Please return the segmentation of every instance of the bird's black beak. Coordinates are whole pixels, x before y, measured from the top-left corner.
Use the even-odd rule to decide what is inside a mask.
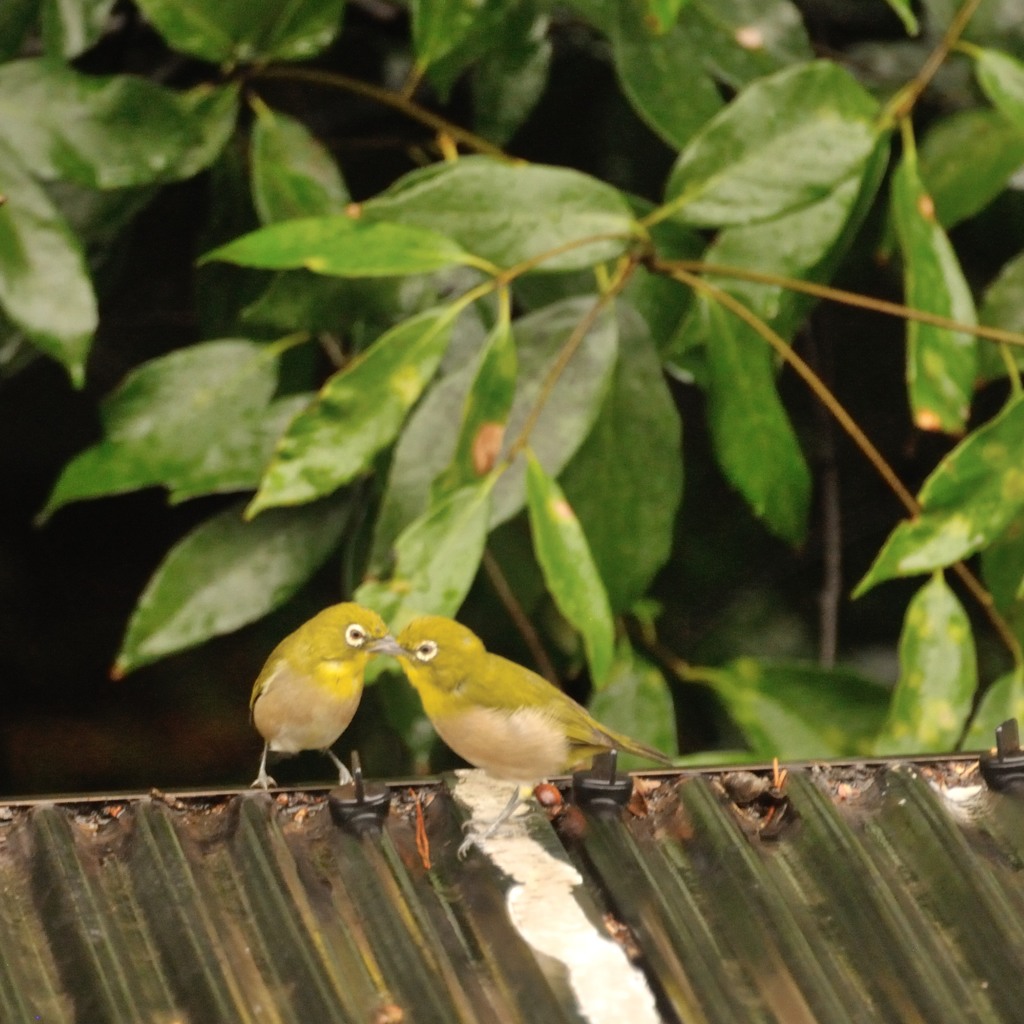
[[[381,638],[372,641],[366,646],[366,650],[370,653],[375,654],[383,654],[390,655],[395,657],[408,656],[408,652],[389,634]]]

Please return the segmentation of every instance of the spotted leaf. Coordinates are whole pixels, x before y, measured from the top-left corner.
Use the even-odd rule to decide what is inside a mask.
[[[255,268],[280,270],[304,268],[318,274],[360,278],[425,273],[460,264],[471,263],[475,260],[456,243],[434,231],[410,225],[385,222],[371,223],[340,214],[331,216],[305,217],[274,223],[242,236],[206,254],[201,262],[222,261]]]
[[[892,185],[892,200],[895,224],[904,261],[905,301],[910,307],[969,324],[976,323],[974,303],[953,248],[936,217],[935,206],[920,180],[915,159],[905,157],[895,174]],[[977,344],[973,335],[911,320],[907,324],[907,376],[909,396],[915,423],[922,429],[961,433],[966,423],[977,366]]]
[[[393,441],[408,413],[432,377],[446,349],[458,309],[440,306],[413,317],[385,333],[364,353],[328,380],[312,406],[293,421],[279,444],[247,514],[251,516],[268,507],[301,504],[330,493],[368,469],[376,454]]]
[[[876,752],[880,754],[938,753],[953,750],[970,712],[977,683],[977,669],[973,637],[966,613],[941,574],[937,573],[916,594],[907,609],[900,641],[900,676],[893,694],[888,717],[876,743]]]
[[[1008,719],[1015,718],[1019,721],[1024,720],[1024,671],[1017,669],[1006,674],[991,684],[985,692],[970,725],[963,744],[965,750],[990,748],[996,727]]]
[[[924,511],[918,516],[900,523],[888,539],[870,569],[854,592],[857,596],[879,582],[889,578],[919,574],[953,564],[993,542],[1024,507],[1024,473],[1019,454],[1024,444],[1024,397],[1011,400],[998,415],[971,434],[944,458],[926,481],[918,497]]]
[[[389,579],[365,581],[357,591],[354,599],[382,615],[395,631],[399,630],[416,614],[456,615],[476,575],[486,542],[494,477],[488,476],[436,499],[421,517],[410,524],[396,540],[394,548],[394,569]]]
[[[582,635],[594,684],[599,687],[606,682],[614,657],[614,626],[608,597],[580,523],[557,483],[546,474],[537,458],[530,452],[526,473],[528,508],[534,546],[546,583],[559,610]]]
[[[465,398],[454,458],[448,467],[434,482],[432,489],[436,495],[447,493],[484,476],[493,468],[503,447],[506,423],[515,397],[517,362],[516,350],[506,303],[497,322],[488,337],[478,363],[473,383]]]

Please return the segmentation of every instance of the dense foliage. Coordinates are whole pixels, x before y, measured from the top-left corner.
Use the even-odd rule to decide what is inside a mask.
[[[71,387],[87,384],[103,303],[125,272],[117,256],[163,190],[197,181],[204,196],[183,265],[196,290],[191,323],[170,351],[139,353],[99,406],[102,434],[62,468],[39,522],[72,503],[160,486],[173,504],[229,495],[172,546],[139,597],[115,662],[118,677],[257,620],[290,601],[324,566],[341,566],[336,593],[376,608],[396,629],[418,611],[456,615],[545,672],[583,681],[597,715],[649,743],[676,749],[675,714],[697,687],[712,693],[732,727],[687,734],[687,744],[740,743],[756,757],[891,753],[986,743],[994,722],[1024,709],[1020,603],[1024,587],[1024,404],[1020,376],[1024,279],[1014,175],[1024,163],[1024,29],[1009,0],[860,3],[861,26],[845,4],[770,0],[412,0],[406,5],[336,0],[5,0],[0,20],[0,365],[10,380],[44,356],[65,366]],[[898,577],[917,577],[899,638],[899,677],[893,690],[834,660],[841,599],[837,437],[902,503],[854,598]],[[823,565],[825,654],[815,663],[800,646],[743,643],[703,664],[677,623],[682,593],[715,595],[717,576],[734,580],[762,557]],[[824,301],[873,309],[905,327],[905,385],[891,372],[874,399],[870,376],[847,390],[830,368],[871,360],[833,348]],[[397,686],[388,718],[417,756],[426,757],[431,739]],[[911,436],[929,465],[916,497],[885,456]],[[578,109],[557,113],[560,92],[581,105],[569,78],[585,61],[605,76]],[[858,290],[902,281],[902,302]],[[1009,227],[980,247],[971,225]],[[556,139],[580,119],[581,138]]]

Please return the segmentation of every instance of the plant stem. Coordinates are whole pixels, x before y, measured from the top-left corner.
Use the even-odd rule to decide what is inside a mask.
[[[287,67],[267,67],[254,72],[251,77],[258,80],[271,80],[302,81],[338,89],[359,95],[396,110],[408,117],[440,133],[444,133],[473,151],[486,154],[510,163],[523,163],[481,137],[428,110],[407,96],[344,74],[311,68]]]
[[[527,415],[522,428],[508,450],[506,462],[511,464],[520,452],[528,445],[530,437],[556,385],[585,338],[602,312],[626,286],[639,264],[636,257],[632,256],[624,260],[607,289],[580,320],[564,344],[541,386],[537,399]]]
[[[665,261],[654,259],[646,262],[655,272],[669,273],[676,269],[695,274],[704,274],[750,281],[779,287],[846,305],[861,308],[906,320],[912,320],[1013,346],[1024,347],[1024,334],[990,326],[968,324],[929,312],[917,310],[901,304],[817,283],[746,268],[694,260]]]
[[[917,102],[965,31],[971,19],[980,5],[981,0],[966,0],[951,21],[943,37],[929,55],[913,80],[895,94],[883,112],[883,123],[894,123],[909,116]]]
[[[558,675],[537,633],[509,584],[500,565],[488,548],[484,550],[482,564],[489,581],[530,651],[536,665],[543,676],[555,685],[559,685]]]
[[[902,482],[880,452],[820,378],[783,338],[734,296],[701,278],[676,266],[666,272],[676,280],[705,295],[745,322],[776,351],[780,358],[794,370],[823,404],[857,446],[911,515],[916,516],[922,512],[920,504]],[[1010,653],[1016,666],[1024,665],[1024,655],[1017,637],[995,607],[992,597],[964,563],[958,562],[951,567],[966,588],[980,605]]]

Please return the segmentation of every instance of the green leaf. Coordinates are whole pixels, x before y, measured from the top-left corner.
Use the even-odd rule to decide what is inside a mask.
[[[971,50],[975,60],[975,68],[979,84],[993,105],[1020,128],[1024,129],[1024,63],[1009,54],[990,49]]]
[[[612,40],[612,50],[617,74],[625,94],[642,119],[669,145],[677,149],[682,148],[705,123],[722,108],[723,101],[714,82],[702,65],[700,50],[691,35],[683,27],[664,22],[655,30],[636,4],[624,2],[619,5],[619,14]]]
[[[998,327],[1008,330],[1020,331],[1024,321],[1024,252],[1020,252],[1005,264],[996,278],[986,291],[981,310],[981,322],[987,325]],[[996,350],[996,345],[988,345],[991,349]],[[1021,346],[1013,346],[1015,350]]]
[[[554,478],[559,475],[587,437],[598,415],[612,378],[618,351],[618,322],[613,312],[605,310],[600,314],[548,395],[530,436],[530,446],[544,470]],[[517,321],[515,327],[519,360],[516,397],[506,430],[506,447],[517,438],[533,408],[540,398],[559,353],[596,299],[589,297],[556,303]],[[512,518],[525,504],[524,463],[518,458],[502,476],[495,488],[491,524],[492,528]]]
[[[810,472],[776,388],[774,367],[768,345],[745,323],[703,296],[698,302],[706,324],[708,380],[708,417],[716,458],[730,482],[739,490],[757,516],[778,536],[794,545],[805,537],[811,490]]]
[[[188,176],[193,150],[203,142],[199,126],[194,122],[187,99],[143,79],[128,75],[105,77],[83,75],[62,64],[39,60],[19,60],[0,66],[0,131],[6,143],[16,151],[35,176],[48,180],[62,178],[94,188],[109,189],[141,185]]]
[[[893,694],[888,717],[876,743],[876,754],[941,753],[954,750],[970,711],[977,682],[975,648],[969,620],[963,608],[939,572],[916,593],[907,610],[899,644],[900,676]]]
[[[888,539],[871,567],[854,592],[857,597],[876,584],[892,577],[915,575],[953,564],[993,542],[1024,507],[1024,472],[1019,457],[1024,443],[1024,398],[1018,397],[1010,400],[999,414],[967,436],[940,463],[926,481],[918,496],[923,512],[918,516],[900,523]]]
[[[691,37],[705,64],[714,76],[737,91],[754,81],[790,65],[809,62],[815,55],[798,8],[789,0],[691,0],[680,17],[680,23]]]
[[[534,11],[528,3],[511,8],[496,32],[487,33],[488,50],[485,58],[476,63],[472,72],[474,122],[477,133],[498,145],[504,145],[524,123],[534,109],[548,83],[553,46],[547,35],[548,18]]]
[[[410,279],[394,278],[348,278],[328,277],[303,270],[276,273],[259,297],[242,311],[243,322],[285,333],[299,323],[310,331],[351,337],[358,342],[363,338],[374,338],[400,320],[421,310],[435,300],[436,290],[420,295],[417,288],[401,287]]]
[[[308,400],[301,396],[270,403],[277,384],[277,361],[264,346],[239,338],[202,343],[152,360],[130,372],[116,390],[101,402],[104,439],[71,460],[65,467],[41,515],[44,519],[60,507],[74,501],[165,485],[178,500],[204,493],[225,492],[253,487],[285,422]]]
[[[901,21],[906,32],[911,36],[918,36],[920,29],[918,20],[915,14],[910,0],[886,0],[889,6]]]
[[[996,110],[985,108],[960,111],[944,117],[931,125],[920,146],[918,156],[920,177],[925,188],[933,200],[937,219],[947,231],[983,210],[1003,191],[1011,177],[1024,163],[1024,130]]]
[[[681,422],[667,385],[654,344],[638,318],[623,310],[619,318],[622,341],[611,385],[591,432],[566,469],[562,481],[567,496],[581,522],[614,612],[626,611],[640,598],[671,553],[676,519],[682,497],[683,469]]]
[[[473,381],[464,403],[455,454],[450,465],[433,483],[432,493],[439,496],[475,481],[491,472],[503,447],[505,428],[515,395],[517,367],[516,347],[509,320],[508,303],[503,303],[499,319],[487,338]]]
[[[184,115],[189,119],[199,136],[198,142],[183,154],[176,164],[175,172],[176,178],[185,179],[211,167],[217,162],[234,132],[238,114],[240,86],[236,83],[215,87],[203,84],[176,96]]]
[[[664,32],[670,29],[677,19],[681,11],[691,0],[647,0],[647,7],[659,31]]]
[[[827,280],[870,209],[888,160],[888,146],[880,143],[876,157],[868,161],[863,173],[842,183],[820,201],[760,223],[726,228],[720,232],[703,257],[708,263],[749,269],[802,280]],[[728,292],[757,314],[786,339],[790,339],[815,300],[774,284],[707,275],[707,280]],[[667,353],[670,360],[682,360],[688,348],[706,343],[704,319],[699,308],[693,308]]]
[[[408,413],[432,377],[451,338],[452,325],[460,310],[456,307],[439,307],[408,319],[379,338],[372,346],[326,382],[313,406],[296,418],[280,441],[247,514],[251,516],[271,506],[301,504],[329,494],[369,468],[376,454],[393,441]]]
[[[427,511],[404,530],[395,543],[395,566],[391,577],[384,581],[368,580],[357,589],[355,600],[377,611],[389,624],[393,631],[398,631],[414,616],[422,614],[456,615],[477,573],[488,533],[489,501],[495,477],[491,475],[450,493],[431,504]]]
[[[97,271],[113,260],[111,249],[120,252],[116,247],[121,238],[121,234],[137,215],[153,200],[156,190],[154,186],[108,191],[101,191],[67,182],[52,182],[44,186],[44,191],[63,217],[83,252],[94,256],[101,254],[97,260]]]
[[[349,518],[350,506],[348,500],[323,502],[297,509],[277,510],[252,522],[243,521],[241,504],[230,507],[194,529],[171,549],[148,583],[133,614],[112,673],[117,677],[172,653],[193,647],[212,637],[232,631],[258,619],[285,603],[324,563],[337,546]]]
[[[248,0],[138,0],[138,7],[172,48],[215,63],[234,63],[271,60],[307,60],[327,47],[339,31],[344,0],[262,0],[256,5]]]
[[[372,221],[395,221],[441,233],[462,245],[467,251],[506,268],[559,248],[597,236],[622,236],[573,247],[542,262],[537,269],[548,271],[577,269],[620,256],[637,230],[627,201],[616,189],[578,171],[535,164],[508,164],[486,157],[465,157],[453,162],[433,165],[405,176],[362,207],[363,218]]]
[[[1021,600],[1021,587],[1024,582],[1024,516],[1018,514],[1009,524],[1004,531],[981,551],[982,577],[992,597],[994,605],[1011,627],[1019,632],[1017,626],[1024,610]]]
[[[590,713],[603,724],[632,738],[672,756],[678,749],[675,711],[671,693],[664,676],[658,668],[635,652],[624,638],[618,644],[607,684],[593,694],[589,707]],[[638,765],[651,763],[620,751],[620,765],[627,769],[634,763]]]
[[[1007,626],[1020,641],[1024,640],[1024,514],[1018,513],[1005,530],[980,552],[981,577],[992,598],[994,606]]]
[[[185,465],[163,482],[169,488],[169,500],[175,504],[200,496],[256,490],[279,441],[295,418],[309,407],[314,398],[312,393],[301,393],[275,399],[257,416],[237,415],[221,436],[192,463]]]
[[[743,91],[692,139],[675,164],[666,189],[666,206],[678,220],[698,226],[745,224],[767,219],[823,198],[844,181],[859,174],[876,143],[878,104],[836,63],[819,61],[785,70],[759,80]]]
[[[464,32],[452,37],[450,46],[442,40],[443,52],[427,66],[421,61],[417,62],[418,71],[426,70],[431,84],[442,102],[448,102],[455,84],[470,70],[474,74],[490,61],[516,60],[518,55],[524,53],[525,35],[534,33],[538,39],[547,35],[548,23],[544,0],[478,0]],[[428,18],[437,12],[425,12]]]
[[[115,0],[42,0],[42,33],[44,50],[47,56],[71,60],[87,50],[100,39],[106,29]]]
[[[671,343],[681,322],[693,306],[693,293],[690,289],[662,274],[651,272],[640,266],[621,296],[639,313],[647,324],[650,335],[660,353],[664,356],[670,349]],[[707,248],[706,241],[698,232],[667,220],[653,226],[651,232],[652,242],[660,258],[664,260],[699,259]]]
[[[951,244],[935,218],[934,204],[920,182],[914,161],[903,159],[892,180],[892,202],[897,233],[904,259],[905,303],[913,308],[941,315],[972,325],[976,322],[973,300]],[[964,429],[969,410],[977,363],[977,346],[975,336],[910,320],[907,324],[907,368],[908,388],[915,424],[922,429],[959,433]]]
[[[453,240],[434,231],[409,224],[375,223],[342,215],[300,218],[269,225],[234,240],[206,254],[201,262],[217,260],[266,269],[307,269],[317,273],[347,277],[390,276],[431,272],[448,266],[477,262]]]
[[[457,410],[462,409],[476,370],[472,365],[441,380],[426,396],[412,416],[397,445],[375,531],[371,565],[382,565],[398,532],[426,510],[432,481],[452,462],[460,426]],[[602,314],[582,342],[569,366],[552,389],[532,436],[534,450],[548,473],[557,476],[582,444],[596,418],[614,368],[617,348],[617,327],[614,317]],[[537,398],[562,345],[593,304],[595,296],[557,302],[514,322],[518,365],[516,395],[505,433],[506,446],[516,437]],[[521,511],[525,501],[524,468],[519,459],[497,481],[492,504],[492,529]]]
[[[324,216],[343,212],[349,200],[349,195],[336,165],[326,148],[298,121],[259,102],[256,106],[256,119],[251,136],[251,179],[254,204],[262,223],[268,224],[295,218]]]
[[[987,688],[972,719],[962,745],[964,750],[990,749],[993,745],[996,727],[1009,719],[1024,720],[1024,674],[1018,669],[1003,675]]]
[[[7,198],[0,208],[0,310],[40,350],[63,364],[76,387],[84,382],[86,356],[98,321],[97,305],[82,252],[67,224],[12,151],[0,140],[0,194]]]
[[[606,683],[614,657],[615,630],[608,597],[594,561],[586,537],[574,512],[556,481],[547,475],[533,452],[528,452],[526,473],[528,508],[534,547],[547,586],[558,608],[568,621],[582,634],[593,685],[599,689]]]
[[[16,56],[22,48],[26,37],[38,17],[38,8],[39,0],[5,0],[0,5],[0,62],[5,62]]]
[[[0,382],[15,376],[23,370],[37,362],[42,353],[29,343],[23,334],[8,321],[0,309]]]
[[[1012,331],[1020,331],[1024,322],[1024,252],[1007,263],[985,292],[979,313],[979,323]],[[1024,364],[1024,348],[1018,345],[1005,345],[979,340],[978,355],[978,376],[980,380],[987,381],[1007,375],[1007,361],[1004,357],[1003,348],[1018,366]]]
[[[391,561],[393,544],[402,531],[426,512],[431,502],[432,484],[453,463],[460,425],[453,411],[465,408],[478,364],[474,363],[443,377],[434,384],[411,414],[393,452],[383,499],[374,527],[374,535],[369,565],[372,571],[380,572]]]
[[[720,668],[700,670],[701,679],[713,688],[755,753],[764,758],[796,759],[862,756],[870,753],[876,736],[885,718],[889,694],[885,688],[844,668],[828,669],[800,663],[771,663],[741,657]]]
[[[482,4],[479,0],[410,0],[412,19],[412,37],[418,65],[422,68],[428,68],[459,45],[472,29]]]

